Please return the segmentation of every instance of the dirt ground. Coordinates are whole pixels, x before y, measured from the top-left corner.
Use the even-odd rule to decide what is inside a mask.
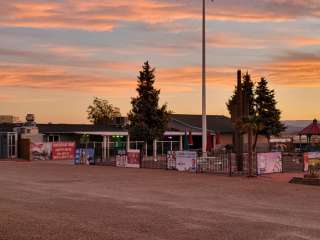
[[[179,173],[174,171],[137,169],[123,169],[111,167],[77,166],[63,162],[0,162],[0,239],[30,240],[35,239],[57,239],[61,240],[82,239],[137,239],[141,240],[162,239],[178,240],[205,239],[271,239],[320,239],[320,188],[310,186],[288,184],[289,175],[272,175],[256,178],[215,176],[202,174]]]

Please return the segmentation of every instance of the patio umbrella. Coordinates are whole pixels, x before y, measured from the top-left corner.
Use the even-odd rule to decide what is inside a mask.
[[[189,145],[193,145],[193,141],[192,132],[190,128],[189,133]]]
[[[216,145],[222,144],[221,143],[221,136],[220,132],[217,132],[216,135]]]
[[[211,133],[208,132],[207,135],[207,151],[211,151],[213,147],[213,142]]]
[[[188,138],[187,131],[185,128],[184,142],[184,150],[189,150],[189,143]]]

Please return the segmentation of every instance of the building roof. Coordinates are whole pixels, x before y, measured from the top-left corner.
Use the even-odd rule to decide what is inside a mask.
[[[39,132],[44,133],[66,133],[87,132],[124,132],[127,130],[126,129],[118,127],[106,126],[102,125],[84,124],[37,124],[38,129],[39,127]]]
[[[202,116],[200,115],[178,114],[173,114],[171,118],[171,120],[169,124],[169,129],[172,130],[184,131],[186,130],[197,131],[201,131],[202,127]],[[217,133],[232,133],[233,131],[233,126],[230,118],[220,115],[207,115],[207,127],[209,131]]]
[[[312,121],[312,123],[299,132],[300,135],[320,135],[320,123],[319,125],[316,119]]]
[[[0,132],[13,132],[15,127],[19,126],[18,125],[13,123],[0,123]]]
[[[53,133],[74,133],[85,132],[89,133],[114,132],[128,132],[124,127],[112,126],[97,125],[89,124],[53,124],[49,123],[47,124],[37,124],[40,133],[48,134]],[[173,131],[184,132],[185,130],[190,131],[190,130],[194,133],[201,132],[202,126],[202,116],[200,115],[176,114],[172,114],[167,131]],[[224,116],[218,115],[207,115],[207,126],[209,131],[213,133],[233,133],[233,126],[230,118]],[[24,124],[0,124],[0,132],[8,132],[13,131],[14,127],[22,126]]]

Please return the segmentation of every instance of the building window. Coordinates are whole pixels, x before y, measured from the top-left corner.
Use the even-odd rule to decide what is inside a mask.
[[[47,142],[59,142],[60,140],[60,136],[58,135],[50,135],[48,136],[47,137]]]

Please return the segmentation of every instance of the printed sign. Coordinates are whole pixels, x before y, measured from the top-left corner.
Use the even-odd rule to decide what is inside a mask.
[[[176,169],[179,171],[186,171],[195,172],[196,170],[196,162],[197,156],[196,152],[186,151],[177,151],[176,154]]]
[[[258,174],[277,173],[282,172],[282,156],[280,152],[271,152],[269,153],[258,153],[257,156],[257,166]]]
[[[31,160],[50,160],[51,158],[51,153],[52,147],[51,143],[46,143],[42,142],[40,143],[32,143],[30,144],[31,156]]]
[[[308,155],[308,169],[310,165],[311,166],[318,168],[316,169],[320,168],[320,152],[309,152]]]
[[[94,149],[88,148],[90,149],[86,149],[80,148],[81,149],[76,149],[75,158],[75,164],[85,164],[90,165],[88,164],[93,164],[95,163],[94,158]]]
[[[125,155],[117,155],[116,158],[116,166],[119,167],[125,168],[127,164],[127,156]]]
[[[167,156],[167,169],[173,170],[176,169],[176,153],[173,151],[168,151]]]
[[[126,167],[140,168],[140,150],[128,150],[127,153],[127,162]]]
[[[75,156],[75,143],[73,142],[53,142],[52,145],[52,160],[74,160]]]

